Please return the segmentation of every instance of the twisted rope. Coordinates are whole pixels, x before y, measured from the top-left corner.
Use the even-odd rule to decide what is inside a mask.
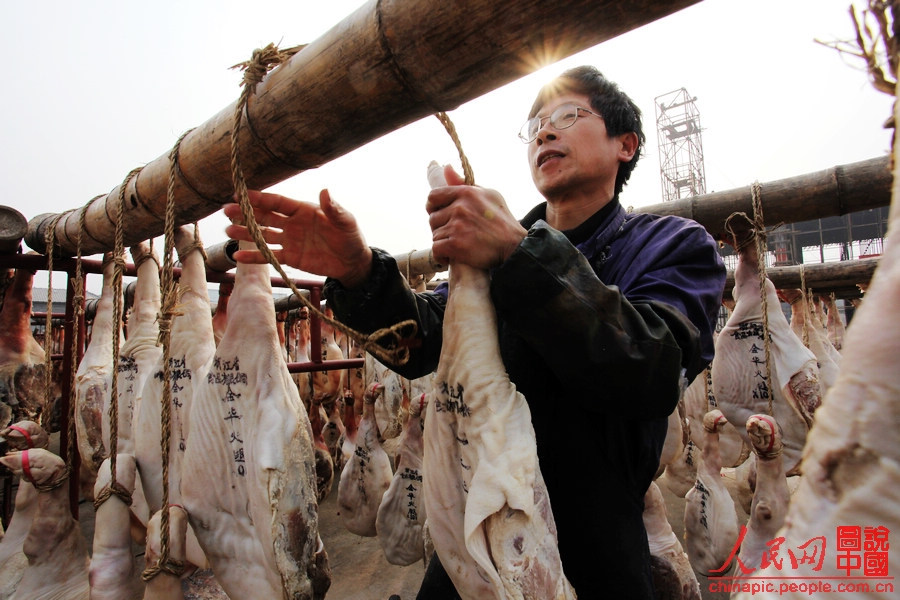
[[[442,123],[457,149],[461,162],[466,185],[474,185],[474,176],[471,165],[466,155],[463,150],[455,127],[446,112],[441,111],[436,114],[437,119]]]
[[[754,237],[756,244],[763,324],[764,350],[766,369],[766,383],[768,387],[768,414],[773,417],[773,395],[770,357],[771,353],[769,333],[768,301],[766,291],[766,264],[767,238],[765,232],[765,226],[761,201],[761,186],[757,180],[751,185],[751,200],[754,217]]]
[[[272,43],[264,48],[254,50],[251,60],[233,66],[244,70],[243,89],[235,108],[234,123],[231,133],[231,166],[235,195],[241,208],[244,224],[257,247],[269,264],[273,266],[303,305],[325,322],[355,340],[366,350],[384,362],[402,365],[408,361],[410,341],[417,331],[417,323],[413,320],[407,320],[366,335],[328,316],[304,297],[282,267],[265,241],[249,201],[247,184],[244,178],[238,152],[238,144],[240,124],[250,96],[266,74],[302,48],[298,47],[282,51]]]
[[[111,399],[109,412],[110,422],[110,442],[109,455],[111,475],[110,487],[118,492],[121,488],[117,482],[116,469],[118,441],[118,376],[120,353],[120,337],[118,327],[122,320],[123,305],[122,292],[122,280],[125,267],[124,248],[124,217],[126,205],[125,198],[125,191],[131,180],[140,172],[143,167],[138,167],[130,171],[119,188],[113,253],[114,271],[113,288],[114,292],[113,329],[113,365],[111,387]],[[127,505],[131,504],[130,496]],[[105,495],[103,501],[109,496]],[[123,490],[128,496],[127,490]]]
[[[53,295],[53,267],[55,239],[55,230],[60,220],[73,211],[69,210],[58,214],[53,218],[49,227],[45,232],[45,237],[48,277],[48,288],[47,293],[44,340],[44,363],[45,367],[44,380],[45,397],[48,407],[52,401],[53,396],[52,373],[52,317]],[[41,409],[38,419],[38,424],[44,427],[45,410]]]
[[[74,294],[73,305],[73,321],[76,325],[81,322],[81,318],[84,313],[84,282],[82,248],[83,234],[86,228],[86,213],[89,207],[103,195],[101,194],[88,201],[82,208],[79,215],[78,227],[76,239],[76,256],[75,273],[73,281]],[[71,337],[70,344],[70,361],[69,396],[66,458],[69,465],[74,464],[76,448],[75,407],[77,400],[76,380],[78,361],[78,336],[76,330]]]
[[[167,189],[167,200],[165,213],[163,263],[160,286],[162,301],[159,315],[157,319],[159,330],[157,343],[162,346],[163,383],[161,402],[161,433],[160,440],[162,471],[162,503],[160,531],[160,555],[156,565],[148,566],[142,574],[143,581],[148,581],[162,571],[169,562],[169,455],[171,439],[171,334],[174,318],[183,314],[175,310],[178,300],[178,288],[174,278],[174,267],[173,258],[175,231],[175,185],[177,174],[177,160],[181,143],[190,130],[179,137],[169,154],[170,166]],[[197,232],[195,227],[195,244],[197,239]]]
[[[800,269],[801,291],[805,306],[803,307],[804,317],[802,332],[802,341],[805,347],[809,348],[809,322],[810,316],[809,304],[807,300],[806,289],[804,265],[801,262]]]

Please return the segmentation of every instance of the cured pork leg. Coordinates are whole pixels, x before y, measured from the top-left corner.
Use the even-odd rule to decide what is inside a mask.
[[[268,266],[238,264],[235,285],[229,304],[227,325],[204,384],[198,387],[192,402],[190,434],[183,464],[181,491],[188,518],[220,585],[230,598],[254,598],[304,600],[323,597],[330,583],[326,556],[319,540],[314,455],[310,422],[280,351]],[[245,249],[254,245],[242,243]]]
[[[108,454],[103,438],[103,419],[108,418],[104,413],[104,407],[110,394],[113,366],[113,335],[116,330],[121,345],[124,340],[120,323],[114,327],[114,277],[115,265],[110,252],[104,256],[102,288],[92,325],[90,342],[78,366],[75,383],[76,389],[76,407],[74,413],[78,447],[81,463],[80,483],[82,495],[92,501],[94,496],[94,486],[100,466]]]
[[[731,423],[745,424],[751,415],[769,413],[769,399],[771,394],[774,419],[781,425],[784,435],[784,462],[789,475],[799,472],[801,455],[813,414],[821,402],[818,365],[815,356],[792,331],[781,309],[774,285],[765,278],[766,309],[769,339],[771,382],[766,381],[766,342],[763,332],[763,305],[760,293],[758,257],[750,222],[740,217],[732,220],[738,241],[739,262],[735,270],[734,300],[735,306],[725,326],[716,338],[712,372],[713,388],[718,407]],[[743,427],[735,427],[749,448],[751,440]]]
[[[682,600],[701,600],[699,584],[687,556],[674,532],[668,519],[665,502],[661,491],[655,482],[651,483],[645,495],[643,519],[648,538],[649,547],[652,559],[651,570],[655,590],[658,598],[670,598]]]
[[[790,502],[790,494],[783,462],[781,457],[783,447],[780,431],[775,421],[767,415],[752,415],[745,425],[753,443],[753,449],[757,458],[756,462],[757,476],[746,534],[741,545],[739,558],[744,566],[751,569],[757,569],[770,548],[766,544],[777,537],[777,532],[784,522]]]
[[[193,225],[176,228],[174,242],[182,267],[178,285],[178,297],[175,309],[177,313],[172,322],[169,349],[169,380],[164,382],[163,356],[160,352],[157,363],[151,366],[152,374],[147,377],[132,426],[137,464],[140,472],[142,489],[148,508],[148,514],[153,514],[162,508],[163,497],[163,475],[161,441],[163,437],[162,420],[162,404],[165,386],[169,385],[169,431],[168,468],[169,482],[168,499],[170,504],[181,504],[180,484],[190,425],[190,414],[192,399],[197,388],[204,385],[216,348],[213,331],[205,264],[199,240],[195,238]],[[206,560],[192,531],[187,532],[187,555],[192,565],[206,567]]]
[[[187,513],[182,506],[169,506],[169,562],[175,564],[179,562],[184,563],[186,559],[185,543],[188,526],[188,520]],[[180,577],[165,570],[160,570],[153,578],[146,582],[143,600],[184,600],[184,594]],[[147,565],[157,565],[161,555],[161,524],[162,510],[155,512],[148,523],[147,538],[145,561]]]
[[[35,513],[38,509],[38,492],[32,483],[26,479],[20,479],[15,498],[15,508],[8,527],[0,541],[0,598],[9,598],[15,590],[28,563],[23,551],[23,545],[30,529]],[[49,445],[49,434],[34,421],[21,421],[0,430],[0,437],[6,440],[9,451],[19,451],[34,448],[46,449]]]
[[[90,571],[91,600],[136,600],[142,597],[143,587],[134,558],[130,528],[131,515],[128,504],[116,494],[110,494],[96,510]],[[134,455],[120,453],[116,458],[116,483],[125,491],[132,493],[135,486],[137,469]],[[99,498],[111,482],[110,459],[105,459],[102,464],[97,478],[94,496]]]
[[[21,420],[33,420],[53,432],[50,407],[54,404],[47,400],[45,377],[45,353],[43,347],[35,339],[31,331],[32,287],[35,272],[25,269],[17,269],[11,283],[6,288],[0,313],[0,427]]]
[[[489,295],[489,273],[461,264],[451,264],[449,297],[444,316],[442,352],[435,378],[433,401],[428,404],[425,421],[424,476],[425,500],[429,530],[436,552],[462,598],[479,600],[515,598],[542,600],[574,598],[575,594],[563,573],[550,501],[539,469],[533,426],[527,402],[507,377],[499,351],[496,316]],[[442,169],[434,162],[428,168],[432,187],[444,185]]]
[[[801,553],[817,544],[826,555],[820,564],[802,564],[791,575],[818,579],[857,576],[896,575],[900,570],[900,554],[887,534],[900,530],[900,374],[896,358],[900,353],[900,322],[896,317],[900,286],[900,191],[896,177],[884,251],[862,304],[847,328],[842,351],[841,372],[818,411],[803,454],[803,476],[791,500],[784,526],[777,534],[785,538],[781,547]],[[846,561],[838,562],[838,527],[850,527],[844,540]],[[874,560],[865,570],[861,551],[847,551],[857,543],[862,550],[867,544]],[[753,574],[759,576],[779,576],[776,564]],[[785,592],[778,598],[801,598],[809,594]],[[885,581],[868,580],[870,587]],[[874,592],[865,597],[879,597]]]
[[[423,472],[422,465],[424,449],[423,429],[426,398],[423,393],[418,399],[410,404],[408,417],[400,437],[398,462],[390,486],[384,495],[376,517],[377,536],[388,562],[398,565],[409,565],[425,558],[423,528],[426,518],[426,511],[423,498]]]
[[[734,503],[721,477],[721,461],[718,448],[718,434],[725,423],[725,418],[720,410],[716,409],[707,413],[703,422],[705,432],[701,462],[698,467],[696,484],[687,494],[684,513],[685,549],[695,571],[702,576],[722,575],[714,571],[725,563],[738,535],[738,521]]]
[[[37,448],[10,453],[0,458],[0,462],[20,477],[31,482],[38,491],[37,506],[29,531],[24,541],[23,548],[28,564],[11,600],[87,600],[90,594],[88,572],[89,559],[86,541],[77,522],[71,515],[68,497],[68,487],[65,480],[68,476],[62,458],[45,449]]]
[[[384,391],[384,385],[376,383],[370,386],[364,396],[363,414],[355,437],[356,443],[351,455],[344,466],[338,487],[338,505],[342,521],[349,531],[360,536],[372,537],[376,536],[376,517],[384,494],[389,487],[392,479],[391,460],[380,444],[373,406]]]

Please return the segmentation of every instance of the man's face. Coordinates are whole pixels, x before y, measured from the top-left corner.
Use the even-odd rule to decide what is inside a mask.
[[[528,144],[528,159],[533,180],[538,190],[550,201],[562,199],[571,194],[593,194],[601,193],[611,198],[620,161],[623,157],[621,136],[609,137],[603,118],[584,111],[578,111],[578,117],[573,125],[562,130],[556,129],[546,118],[535,140]],[[565,104],[571,104],[594,112],[586,95],[567,92],[550,100],[537,113],[537,117],[548,117],[556,109]]]

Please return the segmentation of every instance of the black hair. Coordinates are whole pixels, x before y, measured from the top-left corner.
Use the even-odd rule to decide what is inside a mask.
[[[618,196],[634,169],[640,156],[646,139],[642,127],[641,112],[637,105],[613,82],[604,77],[602,73],[593,66],[580,66],[567,70],[540,90],[528,116],[532,118],[551,99],[563,93],[575,93],[587,96],[592,109],[601,115],[605,123],[608,134],[612,137],[629,132],[634,132],[639,140],[633,158],[627,163],[620,163],[615,182],[615,195]]]

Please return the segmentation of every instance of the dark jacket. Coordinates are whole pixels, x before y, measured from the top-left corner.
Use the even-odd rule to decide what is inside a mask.
[[[725,281],[725,269],[713,238],[693,220],[626,213],[616,200],[574,231],[558,232],[541,220],[546,205],[540,205],[521,221],[529,233],[510,258],[492,272],[491,293],[498,315],[501,354],[511,380],[527,400],[532,413],[540,464],[554,510],[564,571],[581,598],[651,598],[648,543],[642,519],[643,497],[657,469],[668,417],[678,402],[682,372],[689,381],[712,360],[714,328]],[[434,370],[439,359],[445,292],[410,293],[391,256],[376,250],[372,275],[365,288],[349,291],[333,281],[326,282],[325,295],[340,321],[366,332],[412,317],[421,327],[409,363],[395,370],[412,379]]]

